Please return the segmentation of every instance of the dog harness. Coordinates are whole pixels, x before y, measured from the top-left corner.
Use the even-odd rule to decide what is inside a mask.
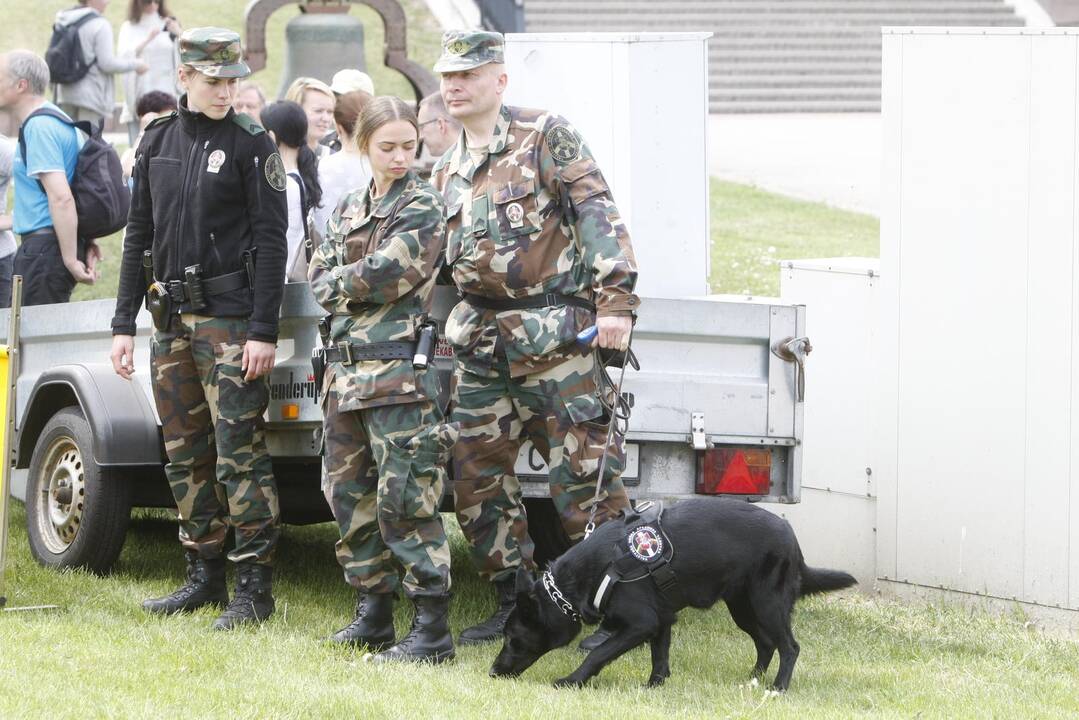
[[[646,502],[641,504],[624,518],[625,533],[615,545],[621,555],[609,564],[592,601],[595,611],[603,614],[616,584],[637,581],[650,577],[667,601],[676,608],[684,606],[684,600],[674,572],[670,565],[674,555],[674,546],[662,528],[663,503]]]

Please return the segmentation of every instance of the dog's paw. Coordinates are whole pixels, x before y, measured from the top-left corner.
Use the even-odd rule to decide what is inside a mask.
[[[649,677],[646,687],[650,688],[661,687],[669,676],[669,675],[653,675]]]
[[[552,684],[556,688],[568,688],[572,689],[584,687],[584,682],[577,679],[572,676],[567,676],[557,680]]]

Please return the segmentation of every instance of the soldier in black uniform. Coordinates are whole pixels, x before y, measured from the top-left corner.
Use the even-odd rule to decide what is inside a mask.
[[[185,31],[180,40],[180,81],[186,91],[176,111],[149,124],[139,148],[134,171],[133,198],[122,258],[111,359],[118,375],[131,378],[135,319],[145,295],[154,320],[151,356],[152,384],[168,457],[166,472],[179,512],[179,536],[188,561],[188,583],[168,596],[145,601],[142,606],[151,613],[169,614],[229,603],[212,627],[226,630],[240,624],[265,620],[274,610],[271,561],[279,532],[278,496],[264,437],[263,416],[269,398],[267,376],[274,364],[285,262],[287,217],[284,166],[269,135],[249,117],[231,110],[239,78],[249,75],[237,33],[216,27]],[[238,586],[230,603],[225,583],[224,545],[229,527],[235,532],[235,545],[227,557],[237,564]]]

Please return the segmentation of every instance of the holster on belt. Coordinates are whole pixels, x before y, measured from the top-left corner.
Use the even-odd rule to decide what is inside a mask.
[[[173,302],[164,283],[155,280],[150,285],[147,291],[146,305],[152,319],[154,327],[158,330],[163,331],[167,329],[170,317],[173,313]]]

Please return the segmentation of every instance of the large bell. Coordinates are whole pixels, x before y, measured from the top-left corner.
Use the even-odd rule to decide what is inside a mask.
[[[337,71],[348,68],[366,71],[364,44],[363,24],[356,18],[344,12],[303,13],[289,21],[286,26],[286,61],[278,96],[283,97],[290,84],[298,77],[304,76],[319,79],[328,84]]]

